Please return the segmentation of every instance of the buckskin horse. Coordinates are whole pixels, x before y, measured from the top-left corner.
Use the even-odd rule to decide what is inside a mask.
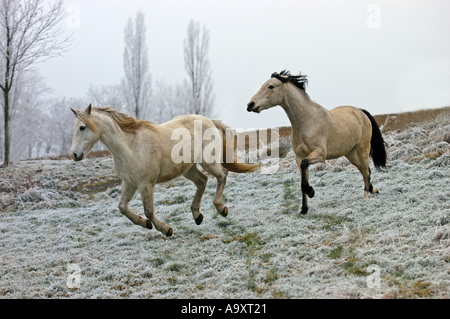
[[[362,173],[364,184],[364,198],[368,198],[368,193],[378,193],[378,189],[374,188],[370,181],[371,171],[369,167],[369,156],[372,156],[375,167],[379,169],[386,167],[386,155],[385,144],[379,128],[375,120],[368,111],[349,106],[342,106],[329,110],[311,100],[305,89],[307,81],[306,75],[292,75],[284,70],[279,73],[273,73],[270,79],[264,83],[259,91],[255,94],[247,105],[247,111],[259,113],[264,110],[279,105],[284,109],[288,116],[292,126],[292,144],[296,157],[296,162],[301,172],[301,180],[302,202],[301,214],[308,214],[308,198],[314,197],[315,191],[308,183],[309,165],[344,156]]]

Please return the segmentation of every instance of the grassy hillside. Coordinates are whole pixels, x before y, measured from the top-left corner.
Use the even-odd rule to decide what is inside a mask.
[[[0,169],[0,298],[449,298],[450,275],[448,271],[450,259],[450,145],[446,139],[450,130],[450,114],[446,112],[430,120],[413,124],[399,131],[389,130],[385,135],[389,159],[387,172],[373,171],[372,180],[381,193],[363,201],[362,176],[344,158],[311,167],[310,182],[316,192],[306,216],[298,214],[301,203],[300,178],[292,150],[267,174],[255,173],[244,175],[230,173],[224,195],[230,213],[226,219],[217,214],[212,203],[216,186],[215,179],[210,179],[201,206],[205,219],[201,226],[195,225],[189,207],[196,188],[190,181],[180,178],[158,186],[155,195],[156,214],[173,228],[174,236],[169,240],[156,231],[134,226],[117,208],[121,192],[120,182],[114,173],[111,157],[89,158],[79,163],[66,160],[37,160],[23,161],[14,166]],[[73,274],[72,264],[81,270],[79,288],[68,288],[68,282]],[[130,204],[131,209],[143,215],[140,197],[136,196]]]

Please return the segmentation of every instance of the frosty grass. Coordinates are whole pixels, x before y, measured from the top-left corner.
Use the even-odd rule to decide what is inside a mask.
[[[189,209],[196,187],[188,180],[180,178],[157,187],[155,194],[156,215],[173,227],[174,236],[168,239],[155,230],[148,230],[134,225],[118,211],[121,187],[114,173],[111,157],[88,159],[80,163],[63,160],[22,161],[14,167],[0,170],[2,193],[0,219],[0,298],[450,298],[450,161],[449,144],[442,141],[442,135],[450,131],[449,116],[398,132],[391,132],[384,135],[388,146],[389,166],[386,172],[372,171],[372,182],[381,192],[363,201],[362,175],[343,158],[314,166],[310,170],[310,182],[317,194],[309,201],[310,209],[307,216],[298,215],[301,204],[300,177],[292,151],[282,160],[276,174],[229,174],[224,200],[229,209],[228,218],[218,215],[212,203],[216,185],[215,179],[210,179],[200,207],[205,217],[202,226],[196,226]],[[76,287],[70,286],[72,264],[81,269]],[[142,205],[138,194],[130,204],[132,210],[143,215]],[[374,275],[379,276],[379,285],[369,284]]]

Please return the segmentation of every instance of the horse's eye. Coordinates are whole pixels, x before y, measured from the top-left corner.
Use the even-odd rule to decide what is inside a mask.
[[[86,128],[86,126],[80,126],[80,131],[84,131]]]
[[[274,86],[272,85],[271,84],[268,88],[272,90],[273,88],[274,90]]]

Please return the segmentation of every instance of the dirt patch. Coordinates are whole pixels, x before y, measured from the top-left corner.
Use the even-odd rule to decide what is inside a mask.
[[[97,180],[93,180],[83,183],[79,184],[74,187],[71,188],[72,191],[79,192],[86,194],[93,194],[106,191],[107,189],[117,187],[117,186],[121,185],[122,181],[117,177],[112,176],[107,178]]]
[[[412,125],[438,118],[438,117],[446,114],[450,114],[450,107],[443,107],[445,108],[422,110],[412,112],[396,113],[379,115],[375,115],[374,117],[378,124],[380,126],[384,125],[385,126],[383,131],[385,132],[397,130],[402,130]],[[387,117],[389,119],[386,121]]]

